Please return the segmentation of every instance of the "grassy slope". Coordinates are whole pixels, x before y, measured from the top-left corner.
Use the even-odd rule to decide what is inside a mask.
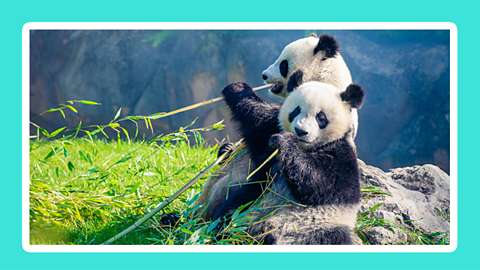
[[[101,243],[127,227],[181,187],[204,167],[214,161],[217,149],[198,144],[190,148],[184,140],[174,144],[159,147],[155,144],[149,145],[139,142],[125,143],[111,143],[104,140],[76,140],[71,141],[31,142],[30,161],[31,244],[97,244]],[[128,238],[121,239],[117,244],[146,244],[152,242],[146,238],[158,238],[158,230],[145,225],[146,230],[140,229],[130,234]],[[187,192],[166,208],[166,212],[180,212],[186,208],[187,195],[198,193],[207,176],[192,187],[193,193]]]

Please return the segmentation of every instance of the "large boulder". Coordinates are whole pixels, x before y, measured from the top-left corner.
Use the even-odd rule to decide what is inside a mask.
[[[366,187],[372,186],[392,196],[377,194],[371,194],[363,198],[360,213],[368,211],[377,205],[384,203],[370,214],[376,217],[387,220],[398,226],[426,235],[438,232],[450,232],[450,224],[440,212],[449,213],[450,205],[450,177],[435,165],[427,165],[392,169],[387,173],[378,168],[370,166],[359,160],[359,167],[361,175],[361,186]],[[382,244],[413,243],[412,239],[401,230],[395,228],[395,235],[389,227],[375,226],[364,232],[371,244]]]

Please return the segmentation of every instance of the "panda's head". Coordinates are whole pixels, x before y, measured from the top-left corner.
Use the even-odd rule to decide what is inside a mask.
[[[289,93],[286,86],[288,79],[294,70],[301,69],[311,78],[306,81],[318,81],[328,83],[337,86],[343,86],[341,82],[348,80],[347,84],[351,82],[351,77],[350,72],[339,52],[339,46],[335,38],[326,34],[322,34],[319,38],[316,34],[312,34],[306,38],[300,39],[291,43],[285,47],[276,61],[262,72],[262,77],[265,82],[274,84],[270,90],[273,95],[279,96],[285,98]]]
[[[317,82],[308,82],[301,85],[290,94],[281,108],[279,116],[279,120],[282,130],[296,134],[300,145],[306,149],[312,149],[342,138],[351,131],[353,123],[351,113],[352,108],[358,109],[362,106],[365,96],[365,91],[358,84],[350,84],[345,91],[340,91],[337,87],[323,83]]]

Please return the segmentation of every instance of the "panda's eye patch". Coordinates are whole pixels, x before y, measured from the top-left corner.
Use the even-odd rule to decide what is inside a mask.
[[[283,60],[280,65],[280,72],[282,76],[286,78],[288,73],[288,62],[287,60]]]
[[[329,122],[327,118],[325,113],[322,111],[316,115],[316,120],[320,128],[320,129],[324,129],[328,124]]]
[[[294,118],[300,114],[301,110],[302,109],[298,106],[289,114],[289,118],[288,119],[290,123],[294,120]]]

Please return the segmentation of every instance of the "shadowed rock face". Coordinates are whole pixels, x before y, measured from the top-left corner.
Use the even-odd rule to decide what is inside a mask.
[[[97,124],[107,124],[115,115],[118,109],[122,106],[122,115],[145,115],[169,111],[208,99],[218,97],[224,86],[232,82],[243,81],[253,86],[262,85],[261,72],[276,60],[282,49],[292,41],[306,36],[310,32],[298,31],[69,31],[38,30],[31,32],[30,108],[32,117],[63,101],[84,99],[100,102],[103,106],[76,105],[79,114],[67,113],[65,120],[57,113],[51,113],[34,120],[38,124],[50,131],[65,126],[75,129],[81,119],[84,125]],[[359,112],[359,128],[356,140],[359,157],[367,163],[384,169],[433,163],[449,173],[450,137],[449,40],[448,31],[344,31],[328,31],[338,40],[342,55],[350,69],[354,82],[360,83],[367,92],[365,104]],[[196,127],[210,125],[224,119],[227,127],[222,131],[203,134],[214,143],[213,138],[221,139],[229,135],[231,140],[239,139],[234,127],[230,121],[228,111],[221,102],[152,122],[156,133],[167,133],[189,124],[198,116]],[[143,123],[139,123],[140,135],[153,136]],[[271,102],[279,102],[277,98],[269,97],[266,90],[261,90],[260,96]],[[127,129],[133,134],[135,124],[124,122]],[[431,190],[427,185],[418,190]],[[414,180],[409,180],[411,186],[416,186]]]

